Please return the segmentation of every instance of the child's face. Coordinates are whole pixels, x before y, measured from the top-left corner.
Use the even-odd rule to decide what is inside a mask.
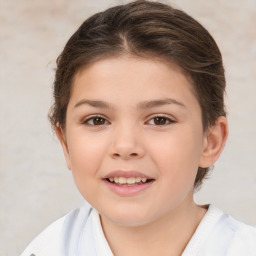
[[[84,69],[75,76],[71,98],[67,110],[66,129],[65,134],[66,142],[62,141],[68,166],[72,171],[77,186],[84,198],[100,212],[102,216],[116,223],[124,225],[139,225],[151,222],[171,212],[185,204],[193,203],[193,188],[198,166],[203,163],[202,155],[206,139],[202,128],[201,111],[199,104],[192,91],[191,85],[180,69],[174,64],[167,64],[162,62],[131,57],[114,57],[99,61]],[[126,182],[122,185],[113,183],[107,178],[123,177],[120,182]],[[149,182],[144,183],[143,180],[137,179],[138,183],[133,184],[135,178],[148,178]],[[127,182],[133,183],[128,187]]]

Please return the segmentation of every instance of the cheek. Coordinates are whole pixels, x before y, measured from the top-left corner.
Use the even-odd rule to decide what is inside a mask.
[[[160,139],[159,138],[152,141],[151,152],[154,161],[163,175],[165,177],[169,180],[175,181],[175,186],[179,187],[179,183],[184,183],[193,181],[197,171],[201,152],[201,142],[199,134],[196,134],[190,131],[180,130],[171,135],[167,134]]]
[[[100,166],[106,150],[105,149],[104,141],[94,136],[86,135],[86,136],[82,133],[72,133],[72,137],[70,137],[69,144],[69,154],[71,165],[71,169],[74,180],[78,189],[83,196],[89,203],[93,204],[100,192],[99,188],[97,185],[100,178],[99,174]]]
[[[76,175],[83,176],[90,176],[95,175],[104,156],[105,150],[104,140],[95,136],[91,136],[87,134],[85,135],[82,133],[73,133],[73,137],[70,137],[69,149],[69,153],[71,165],[72,172]]]

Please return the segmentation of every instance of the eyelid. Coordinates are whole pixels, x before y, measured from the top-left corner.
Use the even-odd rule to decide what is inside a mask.
[[[87,125],[93,127],[106,125],[107,124],[98,125],[96,125],[88,124],[88,120],[89,121],[96,118],[100,118],[104,119],[107,123],[108,124],[110,124],[110,123],[104,116],[99,114],[94,114],[96,115],[92,115],[85,117],[87,118],[82,119],[81,124]],[[169,121],[169,123],[167,124],[160,125],[152,124],[150,125],[160,126],[164,126],[169,125],[176,122],[176,120],[168,115],[162,114],[156,114],[152,116],[150,116],[150,117],[146,123],[147,123],[157,117],[163,118]]]
[[[99,114],[94,114],[96,115],[92,115],[85,117],[87,118],[82,119],[81,124],[87,125],[92,127],[95,126],[95,127],[98,126],[102,126],[107,124],[99,125],[94,125],[88,124],[88,120],[89,121],[95,118],[101,118],[105,120],[108,124],[110,123],[105,117]]]
[[[162,114],[156,114],[152,116],[151,115],[150,119],[148,119],[147,123],[151,120],[158,117],[167,119],[169,122],[168,124],[161,125],[157,125],[153,124],[151,125],[160,126],[164,126],[172,124],[176,122],[176,120],[168,115]]]

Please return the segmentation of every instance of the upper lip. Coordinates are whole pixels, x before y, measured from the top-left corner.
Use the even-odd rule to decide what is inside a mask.
[[[109,173],[105,176],[102,178],[104,179],[118,177],[123,177],[127,178],[132,177],[138,177],[142,178],[153,179],[153,178],[146,175],[138,171],[134,170],[126,170],[128,171],[122,170],[117,170],[113,171]]]

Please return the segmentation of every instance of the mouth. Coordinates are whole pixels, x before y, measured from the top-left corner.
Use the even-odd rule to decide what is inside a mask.
[[[118,170],[110,173],[104,177],[103,178],[104,183],[105,183],[110,190],[120,196],[134,196],[146,191],[151,187],[155,180],[155,179],[137,171],[128,171]]]
[[[103,179],[104,182],[110,190],[119,196],[123,196],[126,197],[139,195],[144,192],[142,191],[148,191],[156,180],[153,178],[148,176],[143,173],[137,171],[129,170],[131,171],[117,170],[107,174]]]
[[[106,181],[110,183],[115,184],[119,186],[136,186],[140,185],[154,181],[154,179],[147,178],[143,177],[120,177],[116,176],[116,177],[105,178]]]

